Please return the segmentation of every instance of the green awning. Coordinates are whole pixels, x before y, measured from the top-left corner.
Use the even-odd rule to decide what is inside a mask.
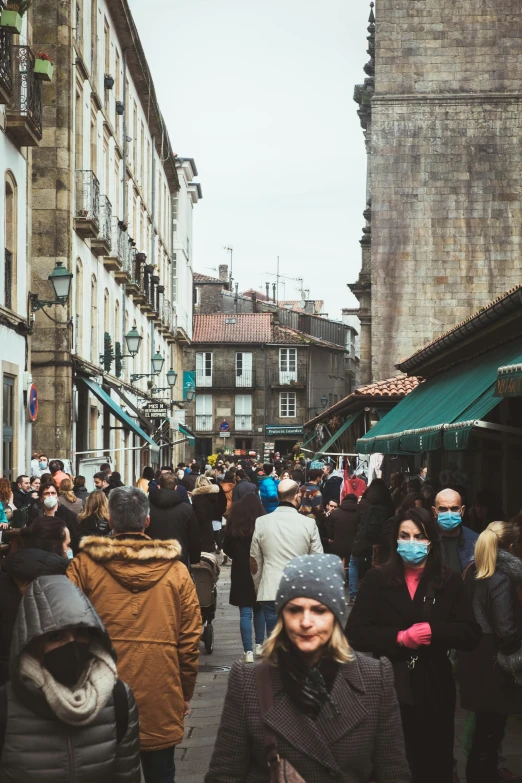
[[[159,451],[159,447],[139,426],[110,396],[102,387],[91,379],[83,376],[78,376],[76,380],[84,383],[87,387],[102,404],[109,408],[112,415],[119,421],[133,431],[144,441],[148,444],[151,450],[155,452]]]
[[[324,445],[321,450],[314,455],[314,459],[321,454],[325,454],[328,453],[329,449],[340,436],[343,433],[348,429],[359,416],[363,412],[360,410],[347,417],[346,421],[342,425],[334,434]]]
[[[505,366],[499,367],[495,395],[499,397],[515,397],[522,396],[522,364],[512,364]]]
[[[195,435],[184,425],[178,422],[178,431],[186,437],[188,438],[189,445],[191,446],[195,446]]]
[[[302,443],[300,448],[304,448],[306,446],[316,437],[316,433],[315,428],[313,432],[303,443]]]
[[[408,454],[435,450],[441,448],[457,451],[466,447],[475,421],[480,420],[499,403],[501,398],[495,396],[498,366],[522,362],[522,339],[496,348],[461,365],[457,365],[422,383],[408,395],[362,438],[357,441],[356,449],[360,453]]]

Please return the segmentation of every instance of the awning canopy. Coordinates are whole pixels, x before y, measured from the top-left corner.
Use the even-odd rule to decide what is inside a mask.
[[[185,436],[188,440],[190,446],[194,446],[195,444],[195,435],[184,425],[178,422],[178,431]]]
[[[83,376],[77,376],[77,380],[85,384],[89,390],[103,405],[107,406],[114,417],[124,425],[126,426],[148,444],[152,451],[159,452],[159,446],[139,426],[110,396],[102,387],[91,379]]]
[[[514,364],[505,366],[498,367],[498,372],[496,390],[495,394],[499,397],[513,397],[522,396],[522,364]]]
[[[362,438],[358,440],[356,448],[359,453],[405,454],[432,451],[441,448],[448,450],[460,450],[466,448],[474,424],[491,411],[501,400],[496,394],[498,366],[522,362],[522,339],[500,346],[459,366],[453,367],[422,383],[406,397]]]
[[[359,416],[363,412],[360,410],[347,417],[345,421],[342,425],[334,434],[324,445],[321,450],[316,452],[314,458],[322,454],[327,454],[329,449],[335,442],[353,423]]]

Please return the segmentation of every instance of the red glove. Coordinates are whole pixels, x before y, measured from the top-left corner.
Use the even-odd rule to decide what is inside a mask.
[[[400,631],[397,637],[397,643],[402,645],[411,649],[416,649],[421,646],[430,644],[432,635],[430,624],[425,622],[416,624],[404,631]]]

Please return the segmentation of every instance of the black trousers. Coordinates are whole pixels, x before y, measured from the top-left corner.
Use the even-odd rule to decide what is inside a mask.
[[[476,726],[472,745],[466,767],[466,783],[497,783],[498,750],[503,738],[508,716],[498,714],[477,712],[476,717]]]
[[[453,783],[454,710],[449,704],[447,709],[433,709],[427,704],[416,706],[401,705],[401,713],[407,759],[411,770],[413,783]]]

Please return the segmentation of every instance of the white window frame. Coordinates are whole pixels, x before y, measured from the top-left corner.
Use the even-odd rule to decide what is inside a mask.
[[[206,352],[196,352],[196,387],[202,388],[203,387],[212,387],[213,365],[213,353],[205,351]]]
[[[212,431],[213,407],[212,394],[196,394],[196,407],[195,411],[196,425],[196,431],[203,431],[207,432]]]
[[[279,348],[279,375],[280,383],[285,385],[297,381],[297,348]]]
[[[253,406],[252,395],[248,394],[235,394],[235,431],[248,431],[252,430],[252,408]]]
[[[297,397],[296,392],[292,391],[287,392],[280,392],[279,399],[279,414],[280,418],[296,418],[297,412]]]
[[[252,387],[252,378],[253,356],[252,352],[237,351],[235,355],[235,383],[236,387]]]

